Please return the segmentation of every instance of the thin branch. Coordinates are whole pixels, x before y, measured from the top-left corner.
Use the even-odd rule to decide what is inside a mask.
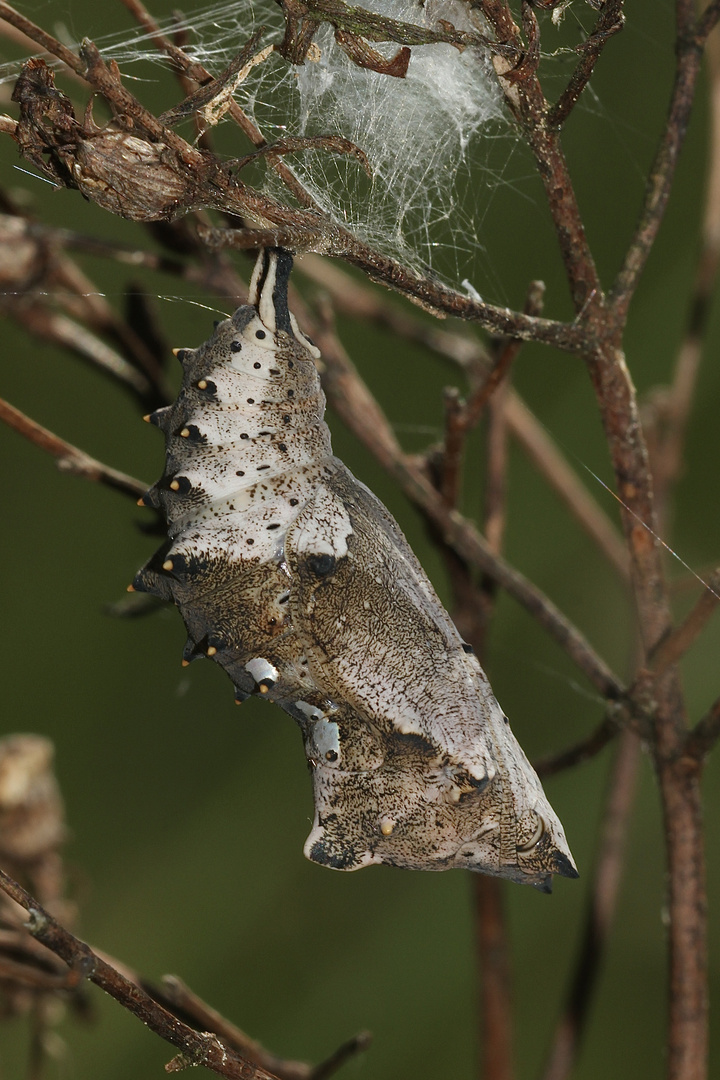
[[[653,165],[649,175],[646,193],[638,225],[620,271],[610,292],[610,300],[616,325],[624,325],[629,305],[663,220],[679,157],[685,138],[703,53],[703,40],[695,36],[687,20],[678,29],[675,81],[667,119]],[[716,16],[716,11],[707,10],[706,17]],[[710,4],[711,9],[716,9],[717,4]]]
[[[581,53],[581,58],[566,87],[549,113],[548,122],[551,127],[560,127],[565,123],[591,78],[596,64],[610,38],[624,28],[623,0],[608,0],[602,7],[595,26],[587,40],[575,50]]]
[[[540,778],[544,779],[590,760],[601,752],[617,735],[620,729],[618,719],[614,714],[610,713],[602,721],[594,731],[584,739],[556,754],[534,761],[533,766]]]
[[[179,978],[173,975],[164,976],[160,988],[142,979],[133,972],[124,969],[124,974],[133,982],[141,987],[158,1003],[199,1031],[211,1031],[220,1037],[227,1045],[257,1066],[276,1076],[280,1080],[307,1080],[312,1075],[313,1067],[303,1062],[280,1058],[273,1054],[201,999]],[[117,969],[121,968],[117,961],[105,957]]]
[[[706,51],[707,70],[710,81],[710,153],[702,228],[702,244],[698,254],[684,337],[678,353],[670,387],[657,389],[650,396],[649,407],[653,422],[649,427],[652,435],[651,456],[660,522],[666,517],[669,492],[681,474],[686,432],[695,396],[698,375],[714,299],[720,259],[720,35],[713,35],[708,41]]]
[[[479,995],[481,1040],[482,1080],[513,1080],[513,1059],[512,988],[503,885],[499,880],[481,875],[475,875],[473,881],[474,901],[474,928],[479,970]]]
[[[720,602],[720,568],[707,579],[707,585],[693,608],[680,625],[661,641],[656,649],[649,657],[649,666],[655,676],[659,677],[682,657],[694,643],[702,632]]]
[[[506,377],[522,346],[522,342],[516,339],[507,339],[496,352],[495,361],[480,384],[470,396],[467,402],[463,417],[466,429],[471,429],[476,426],[490,398]],[[523,311],[524,314],[536,317],[542,312],[543,307],[545,286],[542,282],[532,281],[529,286]]]
[[[572,353],[582,352],[587,344],[585,329],[577,323],[568,323],[530,316],[475,299],[444,285],[434,278],[410,270],[396,260],[372,248],[338,225],[329,226],[320,216],[285,207],[266,196],[248,195],[246,190],[245,197],[257,200],[257,208],[284,230],[279,235],[305,250],[340,258],[361,270],[368,277],[400,293],[426,310],[439,315],[451,315],[480,325],[492,333],[512,338],[542,342]],[[206,229],[203,237],[212,248],[245,248],[251,245],[252,230]],[[225,200],[222,208],[233,211],[232,203]],[[242,212],[239,200],[233,212]],[[269,236],[276,240],[278,234],[271,232]],[[268,234],[264,233],[263,243],[267,242]]]
[[[720,697],[714,703],[709,711],[697,724],[688,735],[684,749],[684,757],[701,763],[715,745],[720,737]]]
[[[367,1050],[372,1040],[370,1032],[360,1032],[337,1048],[325,1061],[321,1062],[310,1071],[309,1080],[326,1080],[353,1058]]]
[[[59,469],[105,485],[137,500],[148,489],[146,485],[123,473],[106,466],[35,422],[4,400],[0,399],[0,420],[15,430],[41,449],[49,453],[56,458]]]
[[[506,405],[507,420],[513,434],[540,472],[617,573],[624,583],[629,583],[629,554],[617,527],[590,493],[585,485],[560,450],[552,437],[518,394],[512,391],[508,395]]]
[[[479,982],[481,1059],[483,1064],[482,1080],[512,1080],[514,1074],[513,1035],[513,1004],[511,954],[505,905],[506,887],[500,880],[477,875],[474,884],[475,908],[475,928]],[[466,405],[465,422],[480,416],[479,401],[485,393],[488,410],[486,472],[483,514],[483,531],[491,551],[498,555],[502,553],[507,511],[507,429],[505,412],[508,384],[502,381],[519,351],[520,343],[506,340],[498,345],[496,364],[477,395],[474,412]],[[489,623],[494,608],[497,588],[494,580],[484,574],[479,589],[473,589],[472,576],[466,563],[461,563],[454,575],[455,607],[465,614],[469,642],[474,646],[479,657],[484,660]],[[542,310],[542,290],[534,290],[531,284],[526,309]],[[447,553],[454,557],[447,559],[449,569],[458,561],[454,553]],[[474,600],[474,619],[467,605]]]
[[[603,814],[600,839],[581,944],[563,1013],[556,1028],[548,1060],[542,1074],[543,1080],[565,1080],[572,1074],[582,1037],[586,1028],[591,1004],[614,920],[625,849],[628,822],[633,803],[640,752],[639,741],[632,732],[625,731],[621,736],[615,757]]]
[[[350,1059],[367,1050],[373,1040],[368,1032],[361,1032],[341,1045],[324,1061],[315,1066],[303,1062],[281,1058],[266,1049],[201,999],[177,976],[164,976],[161,989],[141,979],[132,972],[125,971],[126,976],[149,993],[151,997],[181,1019],[188,1021],[199,1031],[212,1031],[233,1049],[251,1062],[282,1080],[327,1080]],[[107,958],[116,969],[121,966]]]
[[[234,1051],[213,1033],[197,1031],[180,1021],[142,989],[101,958],[86,944],[64,928],[28,893],[0,869],[0,889],[28,911],[30,917],[28,925],[29,933],[64,961],[70,969],[69,982],[78,986],[85,978],[98,986],[144,1023],[147,1027],[179,1050],[184,1065],[203,1065],[228,1080],[273,1080],[272,1074],[254,1064]],[[174,1072],[180,1063],[174,1058],[169,1067]]]

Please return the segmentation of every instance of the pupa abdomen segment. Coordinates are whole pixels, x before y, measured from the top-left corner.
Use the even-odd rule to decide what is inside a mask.
[[[382,862],[418,869],[465,867],[548,888],[552,873],[577,876],[564,833],[469,647],[465,646],[393,518],[375,496],[333,455],[316,361],[320,353],[299,330],[286,302],[292,256],[280,248],[261,251],[251,282],[249,303],[218,324],[212,337],[197,349],[177,350],[185,374],[177,401],[149,417],[166,436],[166,471],[143,500],[166,514],[169,539],[137,576],[133,586],[176,603],[188,630],[185,659],[209,655],[229,673],[239,701],[258,693],[284,708],[300,725],[313,781],[316,817],[304,851],[314,861],[341,870]]]

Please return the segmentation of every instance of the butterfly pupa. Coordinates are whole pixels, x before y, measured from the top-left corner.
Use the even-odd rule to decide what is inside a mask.
[[[165,474],[147,493],[143,502],[164,512],[169,538],[134,580],[134,589],[153,593],[177,605],[188,630],[185,660],[209,655],[233,679],[237,701],[258,693],[287,711],[301,728],[313,784],[315,815],[304,853],[314,862],[345,871],[380,862],[424,871],[463,867],[550,889],[551,875],[578,876],[562,829],[477,660],[464,643],[394,519],[376,497],[333,455],[316,361],[320,352],[301,332],[288,307],[287,292],[292,256],[282,249],[261,250],[251,281],[249,302],[217,325],[212,337],[198,348],[177,350],[184,376],[177,400],[149,418],[166,434]]]

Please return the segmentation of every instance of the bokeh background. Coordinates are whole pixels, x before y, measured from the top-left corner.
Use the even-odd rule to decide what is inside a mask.
[[[153,979],[170,971],[277,1054],[316,1061],[361,1028],[375,1035],[370,1053],[346,1067],[346,1077],[383,1080],[400,1076],[469,1078],[476,1074],[476,995],[470,881],[463,873],[423,874],[378,867],[347,876],[306,863],[301,850],[313,811],[300,735],[286,715],[258,700],[236,709],[227,678],[210,663],[179,667],[184,630],[175,611],[124,621],[105,614],[155,546],[139,527],[146,517],[125,498],[57,472],[51,461],[11,432],[0,430],[0,733],[36,731],[53,738],[71,834],[67,849],[69,881],[84,938]],[[565,143],[591,242],[604,282],[612,281],[636,217],[673,78],[672,4],[657,0],[629,6],[627,27],[607,48],[586,99],[568,124]],[[643,761],[616,926],[598,987],[597,1003],[576,1074],[578,1080],[662,1076],[665,990],[663,841],[653,771]],[[546,784],[583,874],[579,882],[557,880],[552,898],[512,884],[506,890],[513,954],[518,1076],[533,1077],[542,1063],[578,941],[610,757],[610,752]],[[520,451],[512,448],[507,555],[581,627],[622,678],[631,671],[633,614],[617,579]],[[161,472],[163,453],[159,434],[142,423],[135,403],[96,372],[5,323],[0,394],[99,459],[150,482]],[[695,262],[707,164],[708,110],[703,82],[665,224],[634,304],[627,339],[628,362],[641,395],[668,380],[683,335]],[[602,717],[602,702],[560,651],[514,602],[500,596],[485,665],[497,694],[530,758],[554,751],[588,733]],[[489,186],[472,282],[490,300],[519,307],[531,277],[547,284],[547,315],[568,318],[571,310],[542,192],[521,149],[506,137],[497,143],[502,170],[478,170],[473,183]],[[701,575],[720,560],[718,311],[713,313],[668,543]],[[441,390],[457,375],[430,355],[367,326],[339,320],[341,338],[410,450],[418,450],[441,432]],[[584,467],[612,482],[589,381],[579,360],[527,346],[515,367],[514,382],[612,516],[616,504]],[[66,1050],[50,1074],[79,1080],[159,1076],[173,1052],[99,992],[92,992],[94,1021],[59,1026]],[[16,170],[16,148],[7,138],[1,148],[0,176],[44,220],[130,243],[150,244],[141,230]],[[336,451],[394,512],[444,599],[447,582],[420,520],[368,455],[331,416]],[[161,276],[139,273],[133,279],[157,299],[157,314],[174,345],[194,345],[207,337],[214,314],[169,295],[228,311],[228,305]],[[22,9],[49,28],[64,23],[73,39],[131,26],[123,9],[86,0],[37,0]],[[719,694],[720,619],[682,663],[690,711],[696,720]],[[712,991],[720,990],[717,938],[720,883],[718,761],[706,773]],[[27,1029],[18,1019],[0,1033],[0,1069],[4,1080],[24,1076]],[[128,273],[88,257],[83,264],[114,304],[121,306]],[[177,93],[170,76],[154,72],[133,87],[149,104],[170,102]],[[482,438],[477,437],[468,469],[466,512],[477,516],[481,503]],[[700,593],[679,561],[667,557],[679,615]],[[566,44],[580,39],[572,11],[556,34]],[[720,1071],[720,1051],[714,1045],[710,1075]],[[22,53],[0,42],[6,60]]]

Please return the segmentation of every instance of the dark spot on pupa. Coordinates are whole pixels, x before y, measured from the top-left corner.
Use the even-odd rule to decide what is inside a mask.
[[[254,540],[253,538],[248,538],[245,542],[249,545],[253,545],[255,541]]]
[[[230,347],[231,352],[236,353],[242,351],[242,343],[235,340],[231,342]]]
[[[280,373],[280,369],[276,368],[269,368],[269,373],[273,375],[279,375]]]
[[[246,440],[249,439],[249,435],[246,433],[242,433],[241,432],[240,437],[242,440]]]
[[[298,505],[299,500],[295,498],[291,498],[289,501],[289,505],[294,506]]]
[[[468,643],[463,642],[462,647],[463,651],[467,654],[473,654],[474,652],[473,646]]]
[[[283,452],[287,452],[287,445],[283,443],[279,443],[278,445],[278,449]]]
[[[257,330],[255,335],[257,339],[263,339],[267,336],[266,335],[265,331],[261,330]]]
[[[273,530],[280,528],[280,523],[272,523],[267,526],[268,531]]]
[[[241,477],[243,477],[245,474],[246,473],[242,470],[237,470],[236,472],[236,476]]]
[[[258,370],[261,368],[261,364],[259,362],[255,362],[253,365],[254,369]]]
[[[292,360],[288,360],[287,365],[289,370],[294,368],[294,363]]]
[[[255,403],[255,399],[251,398],[247,398],[247,403],[252,405],[253,404]]]
[[[326,576],[334,570],[336,563],[335,557],[327,553],[317,555],[312,555],[307,558],[307,564],[310,569],[316,576],[321,577]]]
[[[288,395],[287,393],[288,398],[292,398],[296,395],[295,394],[294,390],[290,389],[292,390],[288,390]]]

